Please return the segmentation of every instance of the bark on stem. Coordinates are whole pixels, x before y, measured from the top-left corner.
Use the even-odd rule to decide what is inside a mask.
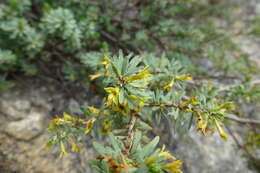
[[[129,125],[127,136],[126,140],[125,141],[125,150],[124,152],[125,156],[128,156],[130,153],[131,148],[134,135],[134,133],[133,129],[137,119],[137,116],[136,115],[132,115],[131,118]]]

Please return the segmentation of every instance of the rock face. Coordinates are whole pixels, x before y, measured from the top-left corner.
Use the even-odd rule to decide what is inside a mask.
[[[17,87],[0,95],[1,99],[0,104],[0,173],[90,173],[86,160],[92,157],[95,153],[89,146],[80,153],[74,153],[62,159],[59,158],[59,151],[55,149],[51,151],[46,151],[45,146],[48,136],[45,130],[51,117],[54,109],[58,109],[53,112],[58,112],[62,110],[79,113],[80,109],[79,103],[74,99],[69,99],[54,89],[47,89],[47,85],[33,88]],[[185,160],[184,169],[184,173],[219,173],[223,172],[242,173],[252,173],[247,168],[244,158],[238,153],[232,140],[225,142],[221,140],[218,136],[206,137],[202,136],[194,130],[189,133],[191,141],[187,142],[180,138],[175,139],[177,146],[173,148],[173,153],[179,158]],[[87,99],[93,102],[93,100]]]
[[[72,104],[72,106],[67,105],[62,102],[67,100],[63,95],[57,92],[57,90],[44,87],[32,87],[28,88],[24,87],[17,87],[0,95],[1,100],[0,101],[0,173],[69,173],[90,172],[85,163],[80,162],[80,160],[87,160],[93,151],[91,150],[86,150],[79,154],[72,154],[62,159],[59,158],[59,152],[57,149],[52,151],[46,151],[45,145],[48,140],[48,136],[46,130],[48,123],[51,118],[51,112],[58,107],[62,108],[73,107],[73,111],[79,112],[78,103],[74,100],[68,103]],[[55,102],[59,103],[64,105],[57,105]],[[52,94],[55,90],[56,94]]]
[[[37,111],[28,113],[28,117],[25,118],[21,120],[8,123],[4,128],[4,130],[7,134],[12,136],[16,138],[16,139],[25,140],[27,141],[30,140],[38,135],[42,133],[43,129],[43,119],[45,114],[43,113],[45,112],[35,112]]]
[[[250,36],[241,34],[235,37],[233,37],[233,41],[241,48],[243,52],[249,55],[249,59],[253,61],[259,68],[260,64],[260,55],[259,51],[260,45],[260,38],[253,35]],[[244,5],[239,10],[236,15],[239,20],[237,20],[232,29],[234,31],[244,30],[247,31],[248,29],[248,24],[246,21],[258,16],[259,18],[260,14],[260,1],[258,0],[250,0]],[[243,0],[239,0],[240,4],[241,3],[245,2]]]
[[[237,173],[253,173],[253,171],[249,170],[247,166],[246,159],[242,157],[242,153],[238,152],[235,143],[231,138],[226,142],[221,139],[216,133],[212,136],[203,136],[198,132],[193,128],[189,133],[190,140],[186,141],[179,138],[178,141],[177,148],[173,149],[173,151],[178,158],[184,160],[184,173],[220,173],[224,172]]]

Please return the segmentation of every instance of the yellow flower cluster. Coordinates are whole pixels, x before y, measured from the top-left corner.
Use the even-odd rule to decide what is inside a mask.
[[[203,116],[199,113],[195,113],[195,114],[197,118],[197,130],[200,130],[204,136],[206,136],[206,132],[208,124],[208,117],[204,117],[203,119]],[[214,123],[220,136],[223,140],[227,141],[228,137],[227,136],[223,130],[221,126],[221,122],[215,118],[214,119]],[[205,116],[207,116],[206,114]]]
[[[190,99],[183,103],[186,105],[190,105],[189,104],[194,106],[202,104],[201,103],[201,102],[197,100],[196,96],[192,96]]]
[[[61,152],[60,153],[60,157],[64,157],[64,156],[68,155],[68,152],[66,151],[64,143],[61,141],[60,144],[60,148]]]
[[[52,131],[55,130],[56,127],[60,125],[69,125],[69,126],[84,125],[85,123],[86,127],[84,131],[86,135],[88,133],[92,128],[96,119],[94,118],[88,119],[90,120],[85,120],[78,118],[72,116],[64,112],[62,118],[57,117],[52,120],[49,125],[48,130]],[[99,112],[99,110],[93,107],[89,107],[90,112],[92,111],[94,113],[98,114]]]
[[[163,146],[159,154],[157,155],[160,157],[162,157],[167,160],[171,160],[171,162],[165,164],[162,168],[172,173],[182,173],[182,170],[181,172],[180,168],[183,163],[183,161],[182,160],[178,160],[173,156],[171,155],[169,151],[165,151],[165,146]],[[150,157],[145,160],[146,165],[149,166],[154,163],[156,162],[156,157]]]
[[[192,76],[191,78],[190,74],[186,74],[182,75],[178,75],[174,78],[177,80],[184,80],[185,81],[192,80]]]
[[[111,109],[114,111],[118,111],[122,114],[125,115],[128,108],[128,106],[126,102],[122,104],[119,104]]]
[[[93,80],[102,76],[102,74],[98,72],[97,73],[90,75],[89,76],[91,80]]]
[[[72,125],[72,126],[78,123],[83,123],[83,120],[79,118],[74,117],[64,112],[63,115],[63,117],[61,118],[57,116],[49,123],[48,130],[50,130],[50,131],[55,129],[58,126],[64,124]]]
[[[166,166],[165,164],[163,168],[171,172],[172,173],[182,173],[182,170],[181,172],[180,168],[183,163],[183,161],[181,160],[176,160],[176,161],[169,163],[166,164]]]
[[[106,108],[107,107],[111,106],[113,103],[116,105],[112,110],[122,112],[120,113],[125,114],[127,109],[128,109],[128,105],[125,99],[124,101],[123,99],[123,103],[119,103],[120,89],[117,87],[107,87],[109,88],[104,88],[105,90],[108,94],[105,104]],[[130,83],[134,82],[138,80],[143,80],[142,86],[146,86],[147,85],[147,81],[152,75],[149,73],[148,68],[149,67],[146,67],[140,71],[136,74],[122,78],[122,81],[124,81],[124,83]],[[145,102],[148,100],[145,98],[139,97],[135,95],[130,95],[130,98],[138,102],[139,103],[139,107],[143,107]]]
[[[159,156],[161,156],[167,159],[173,160],[177,160],[176,159],[175,157],[171,155],[169,151],[165,151],[165,146],[164,144],[159,154]]]
[[[100,114],[100,110],[92,106],[89,106],[88,108],[89,112],[93,113],[94,114],[99,115]]]
[[[144,107],[145,103],[147,100],[147,98],[139,97],[134,95],[130,95],[131,98],[137,101],[138,101],[139,105],[140,108]]]
[[[163,88],[165,91],[169,91],[173,86],[175,82],[173,78],[170,82],[170,83],[167,84],[163,86]]]
[[[204,120],[200,113],[195,113],[195,114],[197,118],[196,125],[197,123],[197,130],[200,130],[205,137],[206,135],[206,133],[207,123],[208,125],[207,120]]]
[[[148,70],[148,66],[145,67],[145,68],[136,74],[134,75],[125,77],[125,81],[129,83],[134,82],[138,80],[144,80],[143,84],[141,85],[146,86],[147,84],[147,79],[151,77],[152,77],[152,73],[151,75]]]
[[[174,85],[176,80],[186,81],[191,80],[192,80],[192,76],[191,78],[190,74],[186,74],[184,75],[178,75],[171,79],[170,82],[164,85],[163,88],[165,91],[169,91],[173,86]]]
[[[71,147],[71,151],[74,152],[79,152],[80,151],[80,147],[77,145],[76,145],[74,141],[69,137],[69,140],[68,141]],[[65,145],[62,140],[60,143],[60,157],[63,157],[68,155],[68,151],[67,153]]]
[[[104,59],[101,64],[104,66],[106,72],[105,73],[105,77],[108,73],[108,71],[111,59],[110,61],[110,58],[108,56],[104,56]],[[96,79],[104,75],[104,74],[99,73],[101,72],[97,72],[91,75],[89,75],[89,78],[92,80]]]
[[[227,136],[221,127],[221,125],[219,121],[215,119],[215,124],[217,129],[220,136],[223,140],[227,141],[228,137]]]
[[[92,128],[93,128],[94,124],[94,123],[96,120],[96,118],[92,118],[90,119],[85,121],[84,124],[86,124],[86,127],[84,131],[85,134],[89,133]]]
[[[103,130],[104,134],[109,134],[110,133],[111,121],[109,119],[105,119],[103,123]]]
[[[105,107],[106,105],[107,107],[112,105],[112,103],[115,103],[116,105],[118,104],[119,94],[119,88],[115,87],[117,88],[110,87],[108,88],[104,88],[107,93],[108,91],[108,95],[109,94],[105,103]]]
[[[111,61],[109,57],[105,55],[104,57],[104,61],[101,63],[104,65],[106,72],[108,70],[110,61]]]
[[[106,107],[112,106],[113,104],[115,105],[112,109],[112,110],[121,112],[122,114],[126,114],[126,110],[128,109],[128,105],[126,100],[123,100],[123,103],[119,103],[120,89],[119,87],[107,87],[109,88],[104,88],[104,89],[108,94],[105,104]],[[146,86],[148,82],[147,83],[148,78],[152,77],[152,73],[151,75],[148,70],[148,65],[141,70],[137,73],[133,75],[124,77],[120,77],[120,82],[124,82],[119,86],[123,87],[123,83],[131,83],[135,82],[139,80],[144,80],[140,82],[142,82],[142,86],[144,87]],[[108,56],[104,56],[104,59],[101,64],[104,66],[106,72],[105,76],[108,75],[108,70],[111,64],[111,60]],[[131,98],[139,103],[139,107],[143,107],[145,102],[147,101],[147,99],[133,95],[130,95],[130,99]],[[97,115],[101,114],[99,110],[93,107],[89,107],[88,110],[92,113]],[[91,80],[93,80],[104,75],[98,72],[89,76]]]

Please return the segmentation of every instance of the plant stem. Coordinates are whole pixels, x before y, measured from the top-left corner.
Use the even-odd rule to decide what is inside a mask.
[[[250,124],[254,126],[260,127],[260,120],[249,119],[241,118],[238,117],[234,115],[230,114],[226,115],[225,118],[226,118],[233,121],[244,124]]]
[[[226,128],[232,137],[237,146],[241,149],[244,150],[251,159],[256,160],[256,157],[255,159],[254,155],[251,154],[245,145],[241,144],[233,132],[230,128],[226,126]]]
[[[134,135],[134,133],[133,129],[137,119],[137,116],[136,115],[132,115],[131,118],[129,125],[127,136],[126,140],[125,141],[125,150],[124,152],[125,156],[128,156],[130,152],[133,139]]]
[[[210,111],[206,109],[202,108],[200,108],[190,107],[186,105],[176,104],[160,103],[156,103],[152,104],[144,105],[147,107],[157,107],[161,106],[168,107],[172,107],[182,110],[189,110],[189,109],[193,111],[200,111],[208,113],[210,113]]]

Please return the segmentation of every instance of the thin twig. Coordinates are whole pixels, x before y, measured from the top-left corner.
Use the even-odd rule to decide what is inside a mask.
[[[221,92],[229,90],[238,86],[242,84],[235,84],[233,85],[229,85],[221,88],[217,91]],[[248,83],[248,84],[253,86],[254,85],[259,85],[260,83],[260,79],[255,79],[257,80],[254,80]]]
[[[189,110],[196,111],[200,111],[208,113],[210,112],[209,110],[202,108],[189,107],[188,105],[175,104],[159,103],[156,103],[152,104],[148,104],[144,106],[149,107],[161,107],[159,106],[168,107],[172,107],[182,110]]]
[[[226,126],[226,130],[227,129],[229,133],[232,137],[236,144],[239,148],[244,150],[248,155],[251,159],[256,160],[256,159],[249,151],[245,145],[241,144],[230,128]]]
[[[130,45],[128,45],[124,43],[117,38],[116,38],[112,35],[109,33],[105,31],[103,31],[101,30],[100,32],[102,36],[109,40],[115,44],[119,46],[118,47],[124,50],[124,52],[129,53],[133,52],[135,53],[139,53],[139,54],[141,53],[140,50],[137,49]]]
[[[256,120],[250,119],[240,118],[234,115],[230,114],[226,115],[225,118],[226,118],[233,121],[244,124],[249,124],[256,125],[260,127],[260,120]]]
[[[161,106],[168,107],[172,107],[182,110],[187,110],[189,109],[193,111],[200,111],[210,113],[210,111],[206,109],[201,108],[197,108],[191,107],[191,108],[186,105],[176,104],[157,103],[153,104],[149,104],[144,106],[150,107],[157,106],[157,107]],[[248,124],[259,126],[260,126],[260,120],[247,119],[243,118],[238,118],[237,116],[230,114],[226,114],[228,115],[224,115],[226,116],[224,117],[228,119],[239,123]]]

